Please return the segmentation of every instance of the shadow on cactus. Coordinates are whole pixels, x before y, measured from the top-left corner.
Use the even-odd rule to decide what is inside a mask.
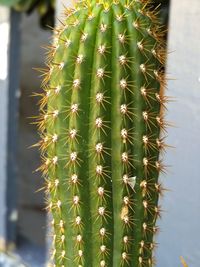
[[[40,104],[41,113],[37,122],[41,135],[40,147],[43,162],[40,168],[45,177],[48,208],[52,215],[53,247],[52,257],[55,267],[116,267],[121,266],[150,267],[155,264],[153,252],[156,246],[155,237],[158,231],[156,221],[161,215],[161,209],[158,203],[159,196],[163,193],[163,186],[158,180],[159,174],[166,171],[160,155],[167,147],[164,140],[168,124],[164,118],[164,108],[169,99],[163,92],[166,85],[164,70],[166,58],[166,45],[163,37],[165,33],[157,17],[158,10],[151,8],[150,1],[135,0],[131,1],[108,1],[79,1],[74,8],[65,10],[66,18],[61,27],[55,30],[55,37],[47,56],[47,69],[42,71],[44,77],[42,85],[44,92]]]

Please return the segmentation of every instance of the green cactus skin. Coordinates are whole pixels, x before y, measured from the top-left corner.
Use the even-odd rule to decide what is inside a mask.
[[[164,119],[163,111],[168,98],[162,94],[166,85],[164,73],[165,57],[165,42],[163,38],[164,33],[157,19],[157,10],[152,10],[150,1],[135,0],[131,1],[86,1],[77,3],[74,9],[66,9],[66,19],[61,28],[55,30],[55,37],[47,57],[47,70],[44,70],[44,79],[42,84],[44,92],[40,101],[41,114],[37,121],[42,138],[39,144],[41,150],[43,163],[39,169],[43,172],[46,183],[48,209],[53,216],[52,226],[53,230],[53,251],[52,256],[55,267],[112,267],[125,266],[133,267],[154,266],[154,260],[153,251],[156,245],[154,237],[158,230],[156,223],[161,211],[157,200],[164,189],[158,180],[159,174],[166,170],[159,155],[167,146],[164,142],[164,134],[166,130],[167,123]]]

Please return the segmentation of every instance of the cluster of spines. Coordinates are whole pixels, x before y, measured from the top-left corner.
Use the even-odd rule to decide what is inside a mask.
[[[102,41],[95,47],[94,56],[97,63],[92,71],[92,75],[94,90],[90,99],[91,111],[99,115],[89,121],[89,127],[91,131],[88,152],[91,158],[89,166],[90,185],[95,186],[91,190],[99,206],[92,208],[91,223],[95,230],[94,239],[98,240],[100,235],[99,257],[98,261],[100,267],[109,266],[108,262],[113,260],[111,239],[109,246],[105,246],[105,241],[113,238],[118,230],[112,230],[112,212],[111,207],[116,204],[112,199],[112,188],[113,178],[121,190],[121,202],[119,218],[113,218],[122,221],[121,239],[120,264],[124,266],[131,266],[132,262],[131,256],[137,249],[138,261],[138,266],[153,266],[152,251],[155,246],[154,241],[149,242],[158,229],[155,225],[156,219],[160,214],[160,208],[157,204],[158,196],[163,190],[162,185],[157,182],[158,174],[166,169],[158,157],[159,152],[167,147],[163,137],[159,138],[161,130],[166,131],[166,123],[160,110],[169,99],[163,95],[162,90],[166,85],[163,69],[166,55],[163,40],[163,33],[159,27],[155,27],[157,20],[156,12],[148,10],[146,1],[136,1],[123,3],[125,8],[117,1],[113,1],[114,9],[111,3],[100,1],[99,6],[103,5],[104,16],[112,9],[113,24],[100,23],[96,33]],[[66,240],[66,220],[68,216],[73,218],[72,226],[77,226],[76,230],[71,232],[76,236],[73,249],[73,254],[77,255],[74,260],[79,266],[84,266],[83,253],[83,236],[80,234],[84,226],[80,215],[81,191],[82,184],[79,180],[80,170],[84,160],[78,157],[79,142],[77,138],[81,139],[80,129],[73,127],[79,125],[79,116],[82,111],[79,106],[80,99],[79,91],[84,90],[81,79],[75,74],[80,72],[79,66],[86,60],[84,53],[78,53],[80,49],[70,49],[71,53],[76,53],[70,63],[75,66],[75,72],[72,79],[62,84],[62,77],[61,73],[66,66],[62,58],[68,58],[65,51],[74,45],[70,36],[71,27],[77,28],[82,23],[76,15],[77,9],[68,11],[69,23],[62,25],[62,29],[56,30],[57,40],[51,47],[48,57],[47,69],[43,83],[44,93],[40,101],[41,113],[37,121],[42,138],[39,144],[41,148],[44,162],[40,168],[45,175],[47,183],[46,192],[51,195],[51,200],[48,206],[54,217],[53,223],[55,247],[53,254],[56,259],[55,266],[63,266],[67,263]],[[109,120],[105,121],[102,115],[109,113],[113,91],[110,95],[106,87],[110,82],[104,82],[114,77],[114,64],[109,62],[113,44],[105,45],[108,39],[102,36],[114,26],[116,49],[116,56],[117,80],[116,89],[119,88],[119,111],[121,118],[119,135],[121,140],[120,148],[121,168],[120,178],[115,178],[111,173],[112,169],[104,164],[111,161],[111,148],[108,144],[113,144],[109,136],[113,137],[112,126]],[[82,46],[88,37],[88,33],[81,29],[77,38]],[[95,16],[91,6],[83,2],[84,9],[89,10],[88,21],[93,20]],[[67,158],[57,147],[58,140],[63,146],[67,145],[69,149],[64,149],[68,154]],[[135,29],[137,42],[131,44],[130,26]],[[132,73],[139,74],[139,83],[135,82],[133,75],[129,75],[131,68],[140,68]],[[139,241],[135,236],[136,231],[131,230],[135,227],[141,227],[141,237]],[[143,220],[137,219],[140,210],[135,211],[135,204],[143,210]],[[66,173],[67,177],[56,177],[62,168],[67,169]],[[76,102],[69,101],[69,105],[61,99],[67,95]],[[66,188],[66,193],[70,199],[66,201],[66,197],[61,192],[61,186]],[[134,152],[136,141],[142,152],[138,153]],[[62,128],[66,117],[68,121],[68,130]],[[63,204],[69,208],[70,216],[65,214]],[[138,125],[142,120],[145,127],[142,132]],[[135,107],[135,101],[140,101],[142,105]],[[130,52],[130,45],[135,45],[135,50]],[[129,14],[134,6],[134,16]],[[110,210],[105,209],[108,202]],[[135,58],[131,55],[136,54],[140,55]],[[130,17],[134,18],[130,25]],[[61,90],[65,91],[61,98]],[[44,108],[48,102],[48,110]],[[113,65],[109,70],[107,65]],[[54,80],[48,84],[49,79]],[[152,60],[156,63],[149,64]],[[106,232],[108,227],[110,233]]]
[[[111,127],[110,122],[110,110],[111,106],[109,89],[111,80],[110,74],[111,68],[110,69],[111,61],[109,56],[111,44],[111,29],[108,27],[111,22],[111,17],[109,13],[101,11],[98,22],[94,43],[93,65],[91,86],[90,99],[91,112],[90,113],[89,135],[91,136],[89,143],[89,148],[91,151],[89,158],[89,168],[91,187],[90,189],[92,193],[91,203],[92,219],[92,233],[94,238],[93,253],[98,256],[93,259],[93,265],[103,267],[112,265],[112,244],[111,240],[112,232],[111,232],[113,223],[112,216],[112,197],[110,153],[110,131]]]
[[[136,249],[138,252],[138,266],[152,266],[154,262],[152,255],[152,251],[155,247],[155,243],[152,237],[158,232],[158,227],[155,225],[157,217],[160,216],[161,209],[158,205],[158,197],[162,190],[162,186],[158,184],[158,174],[166,169],[159,159],[159,153],[165,145],[159,138],[166,125],[161,114],[161,106],[164,105],[167,98],[163,98],[162,93],[162,89],[165,85],[165,80],[163,72],[163,68],[165,61],[164,46],[163,48],[162,37],[158,30],[151,26],[147,27],[146,22],[150,26],[149,19],[146,19],[147,14],[142,10],[138,10],[143,16],[136,19],[133,25],[138,33],[139,41],[137,44],[140,59],[138,61],[140,75],[141,75],[137,90],[135,92],[135,96],[141,104],[140,105],[137,110],[140,110],[140,114],[138,114],[139,124],[136,119],[135,131],[140,134],[136,137],[140,139],[140,143],[137,138],[136,149],[135,147],[137,160],[136,165],[136,172],[137,182],[135,188],[136,192],[134,201],[136,201],[137,205],[135,212],[136,217],[135,228],[141,229],[141,233],[136,237]],[[141,222],[138,223],[138,215],[141,211],[143,213]],[[141,124],[142,120],[145,128],[141,129]],[[140,148],[140,152],[136,151]]]
[[[83,238],[82,233],[83,221],[80,212],[80,206],[81,200],[79,187],[81,186],[81,181],[78,169],[81,161],[79,157],[76,143],[78,142],[79,135],[76,121],[79,114],[79,103],[69,103],[65,101],[67,93],[69,95],[78,90],[80,85],[78,79],[74,79],[69,74],[65,85],[61,80],[66,77],[61,73],[63,69],[69,67],[68,62],[60,61],[59,57],[62,58],[68,57],[75,51],[79,44],[78,39],[73,38],[74,43],[72,47],[72,35],[68,28],[78,26],[78,18],[75,14],[68,23],[69,26],[65,25],[64,29],[56,31],[57,39],[53,45],[48,57],[48,70],[43,81],[44,95],[40,103],[42,113],[38,120],[39,129],[42,133],[42,139],[39,144],[43,152],[48,152],[44,154],[44,162],[40,168],[43,172],[45,176],[48,174],[46,190],[48,195],[50,194],[50,201],[47,206],[48,210],[52,213],[54,218],[52,222],[53,234],[53,248],[52,258],[55,262],[54,266],[66,266],[66,262],[71,260],[81,266],[83,266]],[[73,232],[72,244],[67,241],[67,237]],[[74,67],[81,62],[77,59],[70,63]],[[68,146],[70,148],[62,151],[61,146],[64,147]],[[82,28],[80,24],[79,31],[81,37]],[[63,128],[63,121],[66,121],[66,128]],[[47,102],[47,109],[43,111]],[[83,15],[80,21],[85,19]],[[59,134],[54,132],[58,129]],[[60,173],[64,170],[65,175]],[[57,141],[60,147],[56,146]],[[70,228],[75,230],[70,232]],[[62,191],[67,194],[63,195]],[[70,218],[68,221],[66,217]],[[47,82],[51,79],[50,83]]]
[[[121,122],[119,136],[120,134],[121,148],[121,159],[122,167],[121,171],[120,184],[122,185],[121,200],[121,211],[120,218],[122,222],[123,228],[122,235],[120,240],[122,245],[121,250],[121,266],[128,266],[131,261],[131,257],[133,248],[133,243],[135,242],[132,230],[134,226],[134,210],[135,202],[133,198],[135,181],[136,177],[134,175],[135,166],[133,154],[134,139],[134,120],[137,119],[134,108],[134,99],[135,82],[133,78],[130,74],[131,67],[134,61],[134,56],[130,54],[129,42],[131,37],[127,30],[127,22],[125,18],[128,20],[128,11],[121,10],[116,7],[115,9],[116,17],[118,17],[117,22],[114,26],[115,31],[117,36],[118,36],[119,44],[115,45],[118,47],[116,57],[117,55],[118,61],[119,71],[117,79],[118,79],[120,95],[120,110]],[[122,16],[116,14],[123,14],[124,18],[122,22],[118,19]],[[120,26],[117,25],[120,23]]]

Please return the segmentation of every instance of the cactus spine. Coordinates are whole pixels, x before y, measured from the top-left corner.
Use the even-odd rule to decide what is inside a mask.
[[[159,156],[160,152],[165,149],[164,134],[167,124],[164,120],[163,113],[163,108],[168,99],[163,93],[163,89],[166,85],[163,68],[165,63],[165,45],[162,28],[159,24],[157,17],[157,10],[153,10],[149,1],[140,0],[126,1],[102,1],[82,1],[77,4],[74,9],[66,10],[66,19],[61,28],[55,30],[55,38],[47,57],[47,70],[44,70],[44,79],[42,85],[45,93],[40,101],[41,116],[37,119],[42,138],[39,144],[41,148],[43,162],[40,168],[44,174],[48,199],[48,209],[53,215],[52,223],[54,247],[53,251],[54,267],[109,267],[113,266],[150,267],[154,265],[153,252],[156,245],[154,237],[158,230],[156,220],[160,215],[160,208],[158,204],[158,199],[163,189],[158,180],[159,173],[164,172],[165,168]]]

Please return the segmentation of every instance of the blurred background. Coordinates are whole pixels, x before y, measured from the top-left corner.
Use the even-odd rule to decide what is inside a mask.
[[[42,186],[43,182],[40,173],[34,172],[40,164],[39,154],[37,150],[28,148],[39,140],[35,125],[30,117],[38,115],[37,97],[31,97],[34,92],[40,93],[40,80],[37,72],[32,69],[35,67],[40,68],[44,67],[45,50],[40,47],[48,44],[52,34],[51,27],[58,23],[55,18],[62,18],[63,7],[72,5],[71,0],[0,0],[0,148],[0,267],[15,267],[20,266],[41,267],[45,265],[49,241],[43,191],[38,191]],[[159,244],[156,254],[158,267],[181,267],[180,256],[184,256],[189,266],[194,267],[200,266],[200,177],[199,173],[200,159],[199,151],[200,147],[200,32],[199,24],[200,20],[200,0],[154,0],[155,6],[161,3],[159,7],[161,20],[169,30],[167,36],[169,53],[166,71],[169,78],[168,89],[166,94],[176,98],[176,102],[168,105],[167,119],[174,123],[177,127],[168,129],[168,143],[176,148],[170,149],[165,157],[169,172],[166,176],[160,177],[166,187],[169,188],[161,202],[164,213],[159,223],[161,231],[156,240]]]

